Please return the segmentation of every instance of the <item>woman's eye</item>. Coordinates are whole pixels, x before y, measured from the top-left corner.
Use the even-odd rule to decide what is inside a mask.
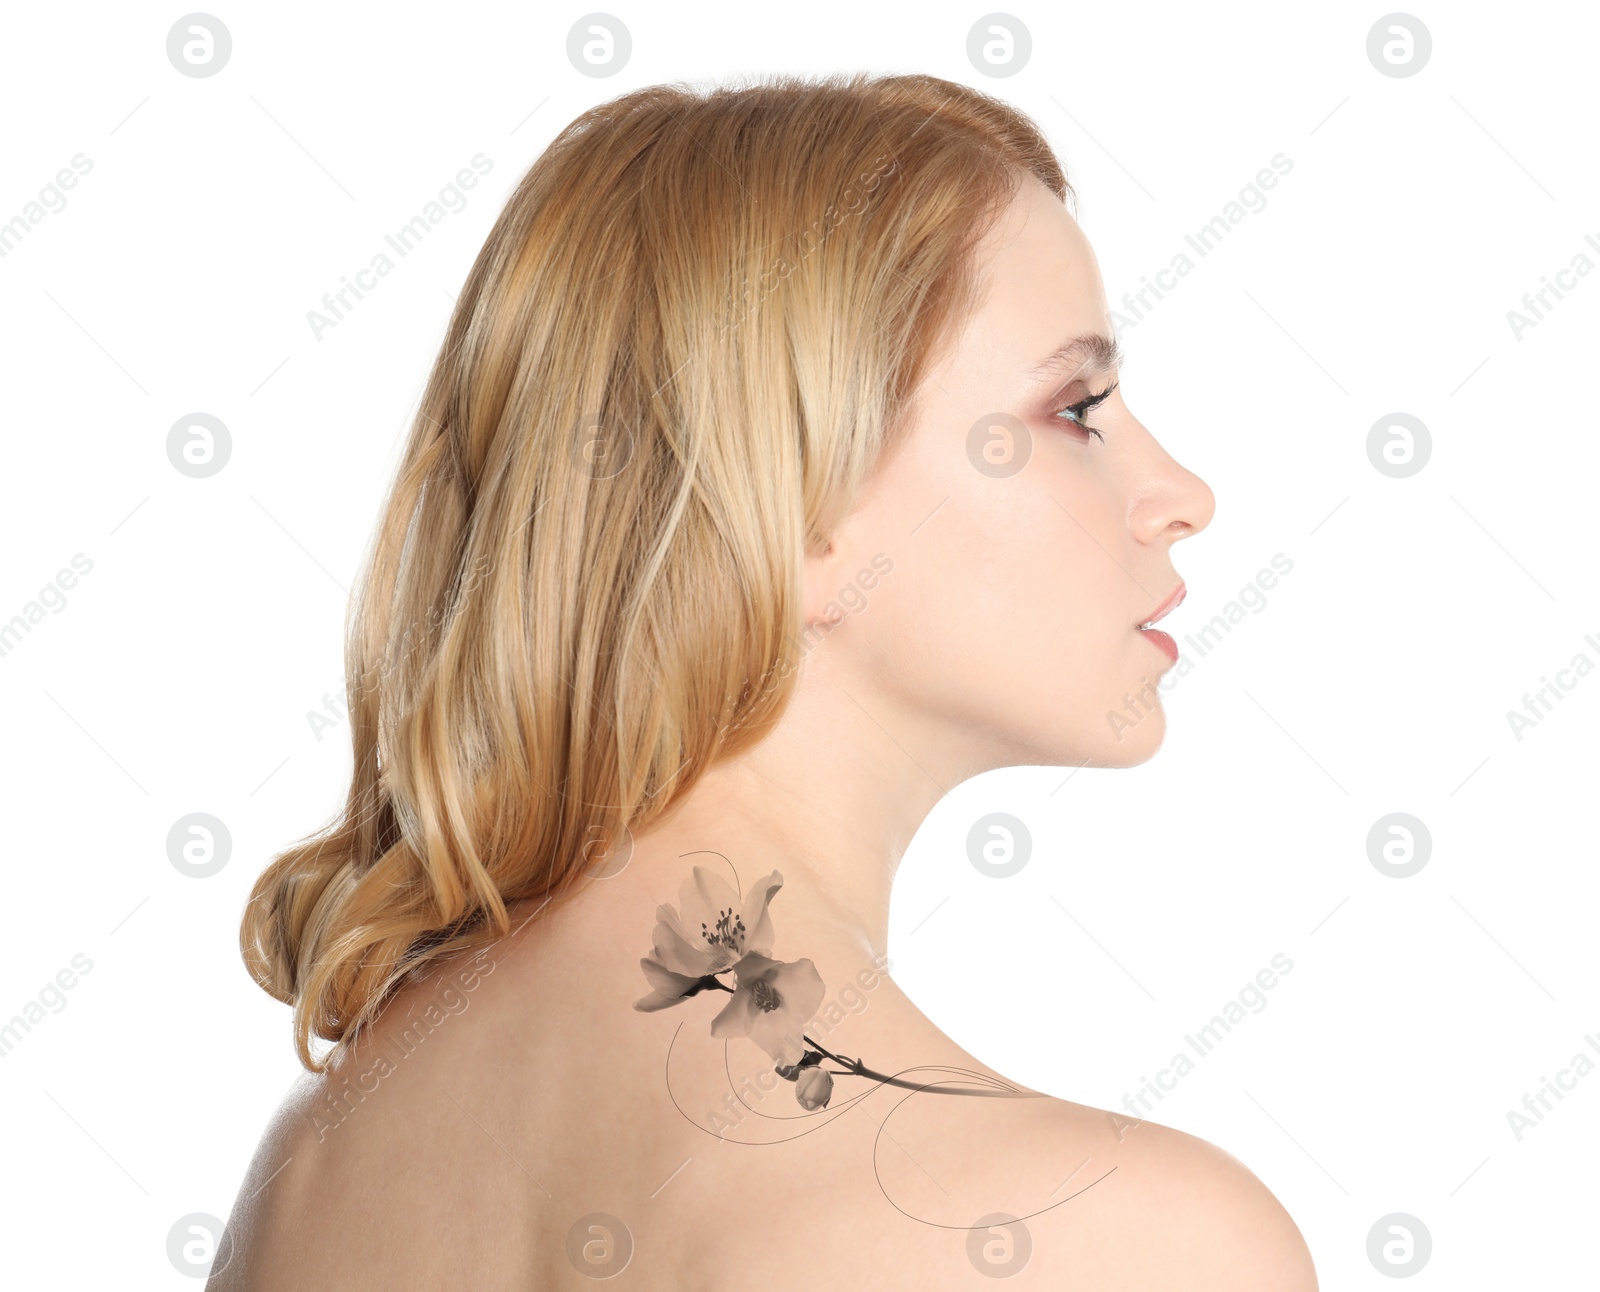
[[[1109,397],[1118,384],[1114,383],[1103,392],[1057,410],[1053,416],[1062,420],[1069,420],[1082,430],[1103,442],[1104,436],[1099,430],[1086,424],[1085,419],[1091,411]]]

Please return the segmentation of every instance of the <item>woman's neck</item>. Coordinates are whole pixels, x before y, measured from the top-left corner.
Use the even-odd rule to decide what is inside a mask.
[[[896,869],[918,827],[959,774],[938,756],[940,742],[922,719],[898,716],[874,696],[876,718],[837,687],[801,687],[776,729],[757,746],[710,769],[665,817],[638,836],[621,879],[650,890],[658,902],[675,903],[682,882],[697,864],[712,869],[741,890],[775,869],[785,885],[773,908],[782,947],[794,935],[875,956],[886,948],[890,892]]]

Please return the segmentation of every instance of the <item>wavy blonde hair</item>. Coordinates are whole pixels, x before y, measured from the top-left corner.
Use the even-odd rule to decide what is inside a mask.
[[[513,900],[569,897],[595,865],[672,806],[713,762],[759,741],[792,693],[804,554],[822,546],[899,432],[925,369],[977,301],[972,248],[1029,174],[1065,201],[1074,196],[1049,145],[1026,115],[969,87],[927,76],[855,74],[699,90],[682,85],[646,87],[589,109],[564,128],[516,186],[470,271],[433,368],[351,603],[345,654],[354,771],[345,807],[329,824],[276,856],[257,879],[241,922],[241,953],[258,984],[294,1009],[295,1048],[305,1068],[321,1071],[310,1036],[344,1045],[429,961],[505,937]]]

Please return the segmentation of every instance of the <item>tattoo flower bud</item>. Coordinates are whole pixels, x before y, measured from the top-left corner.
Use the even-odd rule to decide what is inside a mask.
[[[833,1079],[828,1071],[819,1067],[807,1067],[799,1070],[796,1082],[796,1097],[801,1107],[810,1112],[826,1106],[832,1093]]]

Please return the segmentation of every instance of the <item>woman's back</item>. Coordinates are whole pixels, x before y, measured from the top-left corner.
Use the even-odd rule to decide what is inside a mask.
[[[1019,1263],[1017,1286],[1298,1291],[1317,1286],[1298,1229],[1268,1191],[1237,1161],[1184,1133],[1052,1098],[950,1098],[841,1077],[830,1107],[807,1114],[784,1084],[770,1090],[727,1076],[746,1043],[705,1039],[704,1017],[667,1020],[628,1012],[642,984],[633,947],[605,934],[609,921],[638,908],[636,892],[605,902],[578,902],[412,984],[390,1002],[369,1035],[327,1074],[302,1077],[268,1130],[230,1221],[234,1253],[209,1286],[216,1292],[328,1289],[579,1287],[618,1268],[631,1285],[650,1288],[971,1287]],[[824,1042],[834,1054],[865,1055],[879,1070],[941,1065],[995,1077],[936,1030],[881,972],[862,962],[871,985]],[[995,1213],[1028,1218],[1011,1228],[983,1223]],[[843,957],[832,959],[824,975],[845,980]]]

